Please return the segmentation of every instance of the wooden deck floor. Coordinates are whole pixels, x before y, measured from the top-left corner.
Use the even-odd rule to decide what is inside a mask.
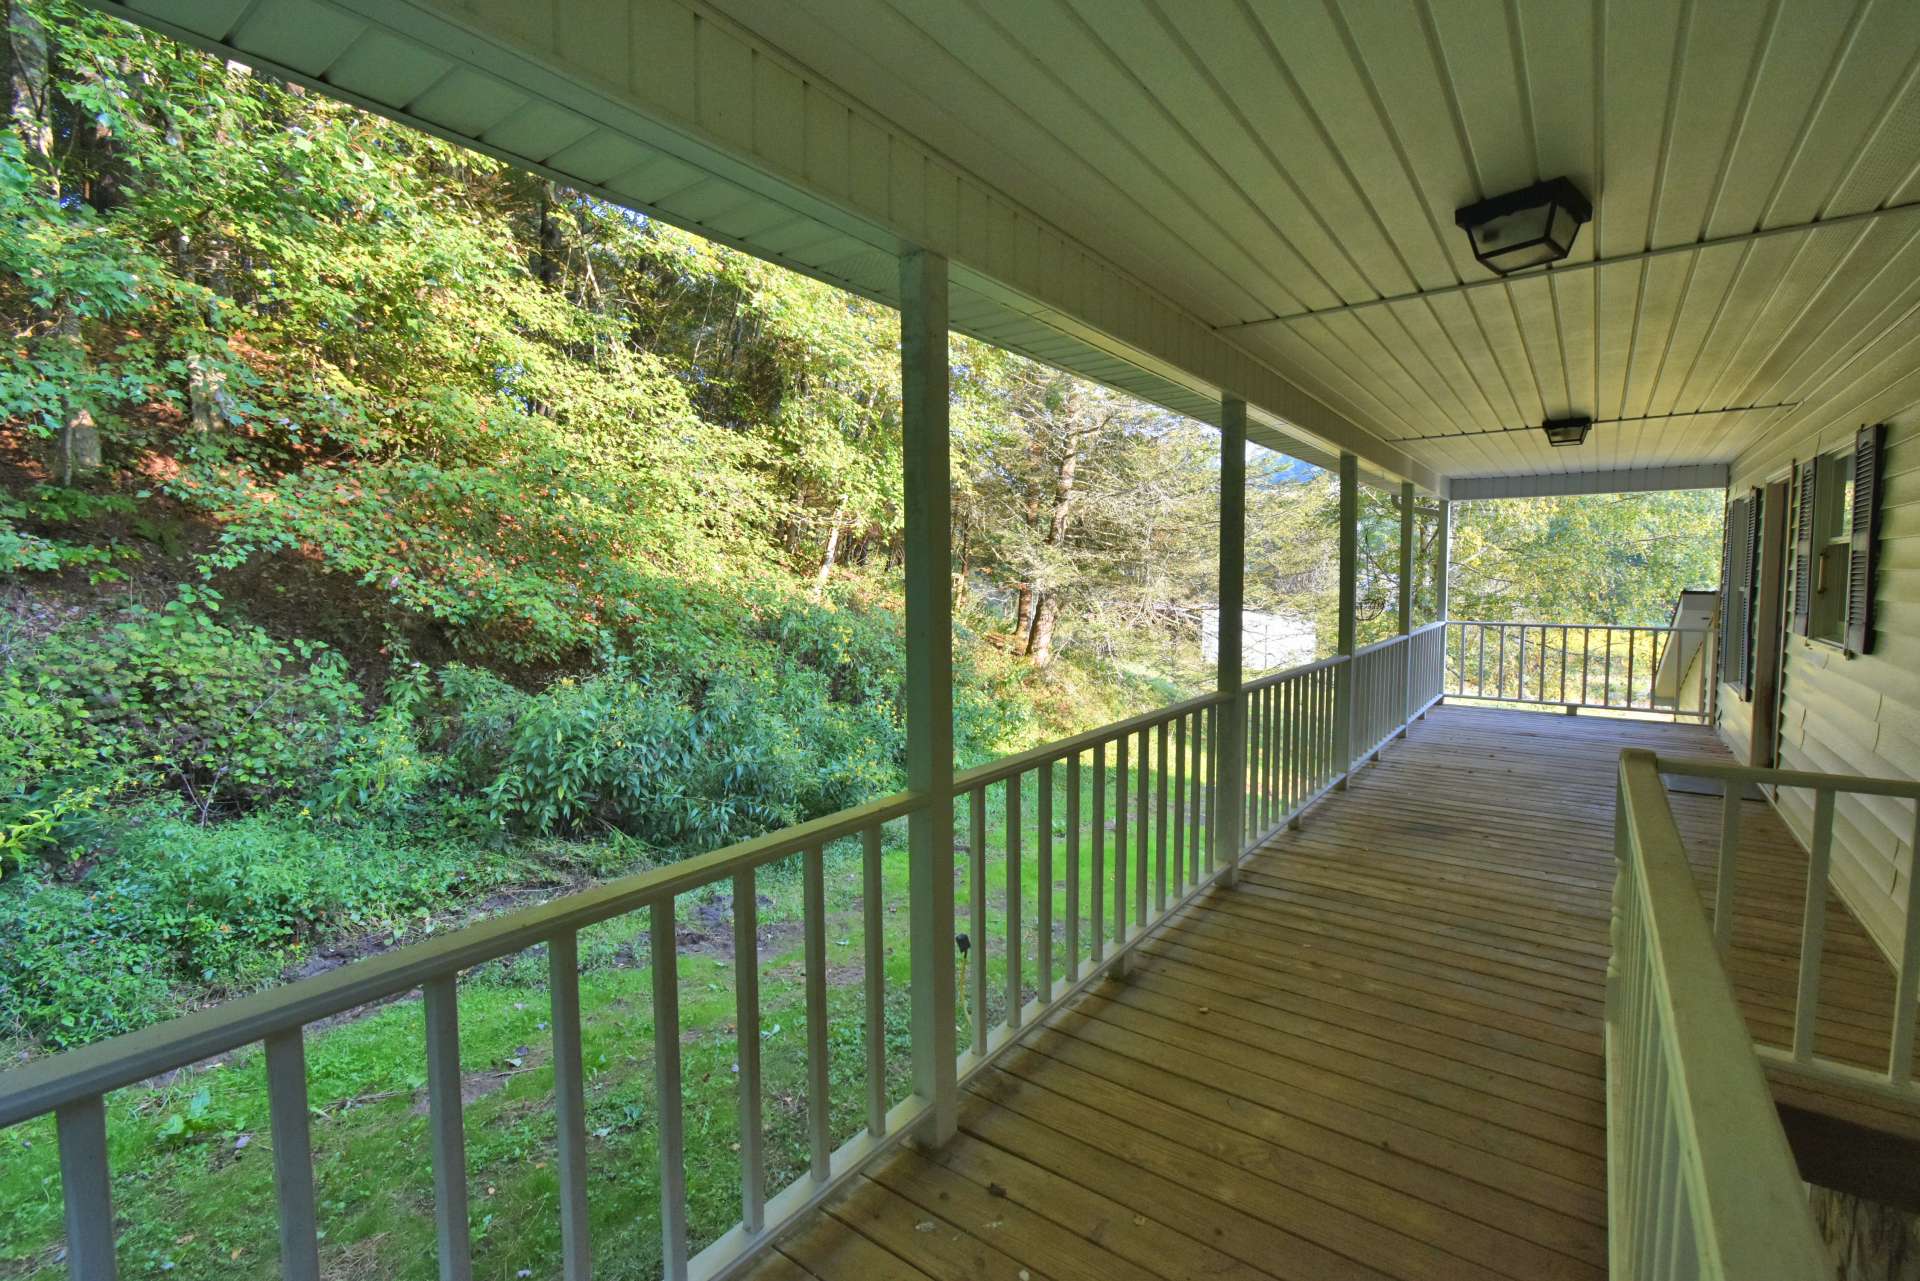
[[[1672,753],[1723,754],[1709,732],[1692,726],[1443,707],[1250,862],[1238,889],[1216,892],[1145,941],[1132,977],[1095,986],[1034,1031],[966,1091],[959,1138],[937,1153],[899,1152],[786,1235],[755,1276],[839,1278],[1332,1279],[1600,1278],[1606,1273],[1602,1019],[1612,861],[1613,762],[1624,745]],[[1803,854],[1764,804],[1748,806],[1732,974],[1757,1034],[1779,1042],[1789,1034]],[[1820,1050],[1870,1062],[1886,1043],[1892,978],[1860,928],[1836,905],[1829,927]],[[1703,892],[1710,895],[1718,799],[1676,797],[1676,816],[1697,852]]]

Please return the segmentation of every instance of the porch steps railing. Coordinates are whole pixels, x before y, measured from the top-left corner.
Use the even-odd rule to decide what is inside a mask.
[[[307,1030],[318,1021],[417,990],[423,995],[428,1116],[439,1274],[446,1281],[472,1277],[457,983],[465,970],[544,945],[549,974],[562,1275],[573,1281],[590,1276],[589,1171],[578,956],[581,929],[633,913],[648,916],[664,1273],[672,1281],[734,1274],[784,1226],[952,1100],[912,1095],[895,1104],[887,1093],[883,828],[931,805],[926,796],[908,792],[526,909],[0,1074],[0,1129],[50,1113],[56,1115],[69,1275],[84,1281],[112,1281],[116,1268],[106,1097],[113,1090],[255,1044],[264,1045],[282,1276],[313,1281],[321,1275],[305,1048]],[[1213,693],[957,775],[953,795],[967,810],[968,1033],[954,1071],[955,1090],[1050,1009],[1117,963],[1152,927],[1208,889],[1227,869],[1440,698],[1442,623],[1361,650],[1261,678],[1230,697]],[[732,1228],[696,1254],[690,1251],[675,898],[713,886],[726,886],[732,902],[741,1214]],[[801,861],[808,1162],[804,1174],[773,1196],[766,1196],[767,1131],[763,1116],[758,877],[773,863]],[[865,1125],[836,1148],[829,1126],[826,852],[843,842],[857,846],[862,883]],[[989,913],[987,823],[996,801],[1004,817],[1004,909]],[[1228,703],[1250,728],[1229,790],[1215,748]],[[1248,839],[1230,853],[1220,849],[1219,797],[1245,797]],[[1064,869],[1063,978],[1054,977],[1055,854]],[[1002,1015],[989,1018],[988,958],[1003,960]],[[1023,887],[1025,841],[1032,837],[1039,885]],[[1056,779],[1065,783],[1062,833],[1055,832]],[[1024,955],[1027,903],[1033,903],[1033,958]],[[1367,744],[1352,763],[1338,759],[1340,742]],[[1035,822],[1022,818],[1030,779]],[[1092,859],[1081,881],[1082,842]],[[1351,702],[1337,695],[1350,677]]]
[[[1840,796],[1913,804],[1916,837],[1920,837],[1920,783],[1758,768],[1629,750],[1619,764],[1616,833],[1617,870],[1606,1022],[1610,1260],[1614,1277],[1656,1280],[1671,1277],[1812,1281],[1832,1275],[1761,1065],[1771,1063],[1911,1106],[1920,1100],[1911,1072],[1920,967],[1920,892],[1910,887],[1893,1004],[1888,1066],[1879,1074],[1814,1053],[1835,809]],[[1811,791],[1813,799],[1792,1045],[1786,1050],[1753,1042],[1722,963],[1731,939],[1743,793],[1752,785]],[[1667,794],[1667,776],[1716,780],[1722,784],[1722,817],[1712,922],[1701,904]]]
[[[1761,1059],[1832,1084],[1881,1095],[1905,1107],[1920,1106],[1920,1084],[1913,1077],[1917,1003],[1920,999],[1920,884],[1909,876],[1904,883],[1905,906],[1890,1019],[1889,1052],[1885,1071],[1875,1072],[1816,1053],[1815,1044],[1836,814],[1841,803],[1890,807],[1882,817],[1890,823],[1905,819],[1911,840],[1920,841],[1920,782],[1745,766],[1707,759],[1657,756],[1653,765],[1665,775],[1719,781],[1723,797],[1713,924],[1716,946],[1723,956],[1731,941],[1733,900],[1740,873],[1738,858],[1741,795],[1759,786],[1768,789],[1779,804],[1782,792],[1803,791],[1810,795],[1807,862],[1791,1047],[1756,1044]]]

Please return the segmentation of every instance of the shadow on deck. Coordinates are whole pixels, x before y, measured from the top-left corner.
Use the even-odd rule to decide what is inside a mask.
[[[974,1080],[962,1099],[960,1136],[939,1152],[900,1151],[787,1233],[750,1275],[769,1278],[1295,1278],[1599,1278],[1606,1274],[1605,1118],[1602,1025],[1611,891],[1614,764],[1622,747],[1725,757],[1712,732],[1696,726],[1441,707],[1325,802],[1247,862],[1238,888],[1213,892],[1141,943],[1131,976],[1094,985]],[[1730,974],[1757,1038],[1781,1044],[1790,1039],[1805,855],[1764,803],[1746,812]],[[1884,1066],[1893,976],[1858,923],[1831,901],[1818,1049],[1835,1057]],[[1675,794],[1674,810],[1710,904],[1719,798]],[[1776,1084],[1783,1102],[1825,1124],[1845,1108],[1818,1089]]]

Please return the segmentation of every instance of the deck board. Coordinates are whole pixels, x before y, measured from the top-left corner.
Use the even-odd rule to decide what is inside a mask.
[[[1248,862],[1239,887],[1210,893],[1141,943],[1132,975],[1087,989],[969,1084],[958,1137],[940,1152],[894,1154],[782,1240],[778,1277],[1253,1279],[1600,1278],[1606,1273],[1603,1013],[1613,861],[1614,764],[1622,747],[1726,757],[1708,730],[1650,722],[1441,707]],[[1756,1037],[1779,1045],[1790,1039],[1805,855],[1767,805],[1745,807],[1730,977]],[[1884,1065],[1893,975],[1858,923],[1830,900],[1817,1049],[1860,1065]],[[1720,800],[1676,792],[1672,800],[1705,903],[1712,900]],[[1831,1106],[1823,1089],[1776,1082],[1782,1099]]]

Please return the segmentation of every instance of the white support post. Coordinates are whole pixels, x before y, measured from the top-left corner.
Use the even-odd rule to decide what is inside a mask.
[[[1412,632],[1413,598],[1416,589],[1414,555],[1414,539],[1415,527],[1414,512],[1415,494],[1412,482],[1403,482],[1400,493],[1399,527],[1398,610],[1397,624],[1400,635],[1408,635]]]
[[[1792,1052],[1795,1062],[1807,1063],[1813,1054],[1824,943],[1836,800],[1836,793],[1830,788],[1817,788],[1815,794],[1803,916],[1803,929],[1798,975]]]
[[[1237,871],[1243,843],[1244,731],[1240,693],[1242,681],[1242,617],[1244,588],[1246,404],[1240,398],[1225,395],[1221,408],[1218,649],[1217,656],[1217,691],[1223,696],[1217,711],[1215,860],[1224,868],[1223,883],[1237,884]]]
[[[911,1042],[915,1092],[932,1107],[922,1138],[936,1146],[949,1140],[957,1128],[954,937],[951,568],[948,385],[948,277],[946,259],[917,249],[902,257],[900,269],[903,438],[908,787],[924,800],[908,817],[911,951]]]
[[[1398,582],[1398,631],[1401,636],[1410,637],[1412,631],[1413,599],[1415,589],[1414,536],[1414,485],[1403,481],[1400,492],[1400,511]],[[1413,647],[1410,640],[1402,646],[1403,678],[1402,704],[1400,717],[1402,737],[1412,719],[1414,697],[1413,666]]]
[[[1339,577],[1337,654],[1348,659],[1337,668],[1335,729],[1335,765],[1338,772],[1337,790],[1345,790],[1354,764],[1353,741],[1356,690],[1352,659],[1356,646],[1358,473],[1356,455],[1341,453],[1339,473]]]
[[[1893,1025],[1890,1046],[1888,1078],[1890,1084],[1901,1087],[1911,1078],[1915,1029],[1916,992],[1920,990],[1920,881],[1915,880],[1915,873],[1920,871],[1920,801],[1916,801],[1915,822],[1909,844],[1910,859],[1906,879],[1906,908],[1902,923],[1902,946],[1897,977]]]
[[[1450,500],[1443,498],[1437,500],[1436,522],[1433,551],[1434,597],[1434,620],[1443,624],[1440,634],[1439,689],[1443,696],[1446,688],[1446,654],[1451,628],[1445,626],[1449,619],[1450,535]]]

